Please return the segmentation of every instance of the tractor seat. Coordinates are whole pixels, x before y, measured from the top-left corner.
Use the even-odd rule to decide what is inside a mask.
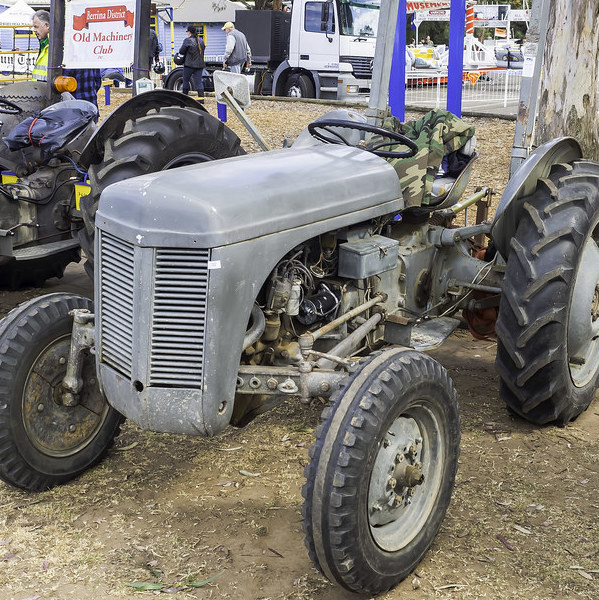
[[[445,157],[444,158],[438,173],[433,182],[430,196],[429,205],[436,208],[442,203],[446,206],[450,206],[459,200],[464,192],[471,174],[474,162],[479,156],[476,150],[476,138],[474,135],[461,149]]]
[[[97,118],[98,110],[96,106],[90,102],[83,100],[77,100],[73,99],[56,103],[19,123],[3,140],[11,152],[29,146],[38,147],[49,153],[55,152],[61,148],[87,127],[91,120]]]

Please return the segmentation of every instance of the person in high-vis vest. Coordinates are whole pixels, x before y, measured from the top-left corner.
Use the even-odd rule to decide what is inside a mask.
[[[32,73],[33,79],[39,81],[47,81],[48,77],[49,36],[50,26],[49,17],[49,13],[43,10],[39,10],[34,13],[32,21],[33,23],[33,30],[40,43],[40,48]]]
[[[39,81],[48,81],[48,75],[49,41],[50,23],[50,13],[45,10],[39,10],[34,13],[32,20],[33,26],[33,30],[40,43],[40,48],[32,73],[33,79]],[[75,78],[77,82],[77,89],[73,92],[73,96],[77,99],[89,101],[98,107],[97,100],[97,95],[102,83],[102,81],[100,69],[69,69],[63,68],[62,73],[63,75]]]

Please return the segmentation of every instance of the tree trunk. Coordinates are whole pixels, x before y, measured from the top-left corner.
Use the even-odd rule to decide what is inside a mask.
[[[550,13],[545,51],[537,125],[536,146],[553,138],[566,135],[574,137],[580,141],[585,158],[599,159],[599,143],[597,105],[598,86],[597,82],[598,68],[597,56],[599,45],[599,3],[595,1],[581,0],[552,0],[552,9]]]

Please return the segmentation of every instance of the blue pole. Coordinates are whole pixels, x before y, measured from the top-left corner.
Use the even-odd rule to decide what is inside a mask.
[[[447,90],[447,110],[461,118],[462,90],[463,66],[463,56],[465,29],[466,11],[466,0],[455,0],[451,1],[450,16],[449,45],[448,83]]]
[[[400,0],[399,2],[392,61],[391,75],[389,85],[389,103],[392,115],[398,118],[401,123],[405,120],[405,77],[406,79],[405,67],[406,35],[407,17],[406,13],[407,9],[406,0]]]

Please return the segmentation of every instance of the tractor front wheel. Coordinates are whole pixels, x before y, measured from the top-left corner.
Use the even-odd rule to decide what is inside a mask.
[[[65,401],[62,383],[65,376],[69,354],[73,319],[69,313],[75,309],[92,309],[92,303],[88,298],[62,293],[56,293],[36,298],[15,308],[0,323],[0,455],[0,478],[13,486],[30,491],[40,491],[70,480],[101,460],[119,432],[123,417],[110,406],[100,390],[96,375],[94,358],[90,353],[84,357],[82,377],[84,386],[75,405]]]
[[[311,462],[306,468],[307,481],[303,489],[305,501],[303,511],[306,542],[311,558],[328,579],[352,591],[372,595],[384,592],[399,583],[419,564],[437,535],[451,498],[458,464],[460,432],[460,421],[455,389],[446,370],[431,357],[412,350],[393,348],[375,354],[355,372],[323,415],[323,423],[315,432],[316,442],[310,449]]]

